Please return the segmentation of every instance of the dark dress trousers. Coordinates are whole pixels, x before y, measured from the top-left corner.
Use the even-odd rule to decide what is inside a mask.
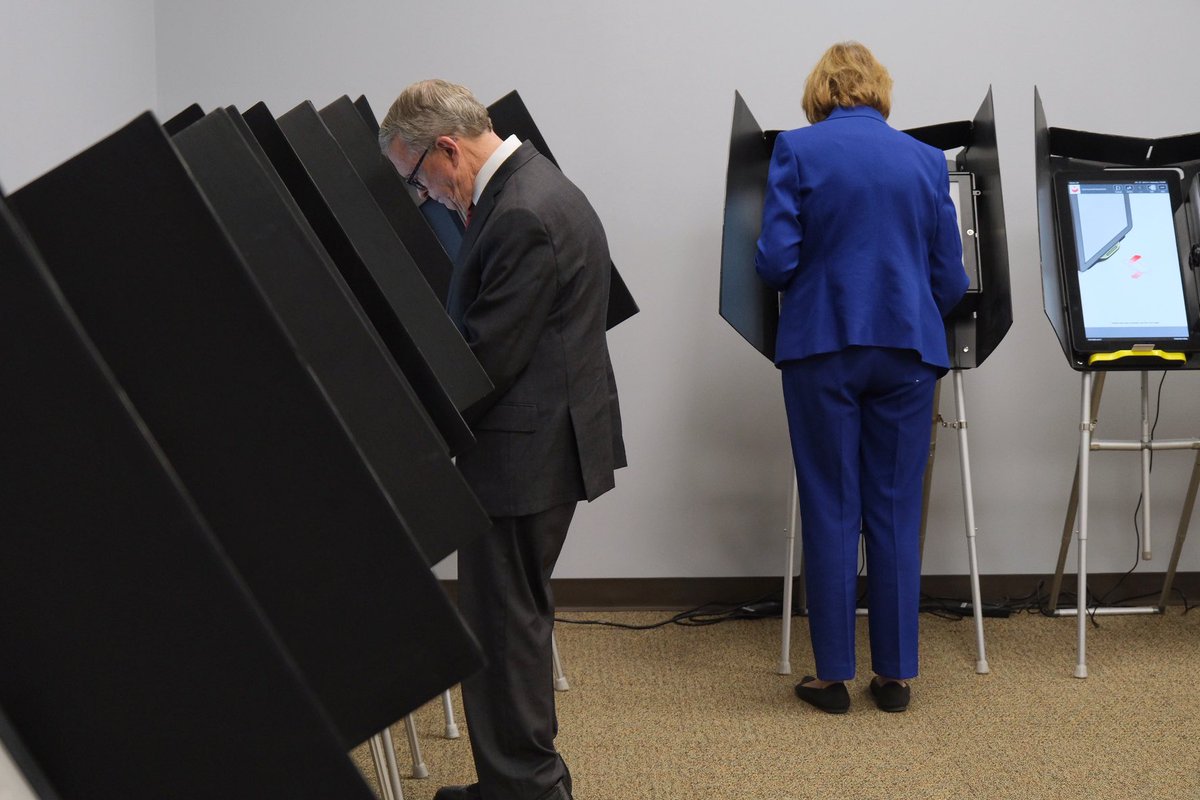
[[[617,397],[605,334],[611,260],[601,222],[583,194],[527,142],[503,162],[482,191],[457,258],[448,298],[448,311],[496,389],[466,413],[478,444],[457,457],[457,464],[493,521],[493,531],[459,550],[459,594],[461,611],[483,647],[489,666],[462,685],[468,725],[481,793],[486,800],[532,800],[569,775],[553,744],[556,728],[552,682],[553,601],[548,582],[577,502],[595,498],[614,486],[614,470],[626,464]]]
[[[778,135],[772,156],[755,267],[765,284],[782,292],[775,361],[781,370],[800,498],[811,635],[818,677],[827,681],[853,678],[857,545],[861,531],[867,544],[869,617],[873,672],[897,679],[916,676],[920,570],[918,547],[922,477],[927,455],[934,383],[950,367],[942,318],[960,301],[968,286],[944,153],[888,126],[882,115],[872,107],[835,108],[825,121]]]

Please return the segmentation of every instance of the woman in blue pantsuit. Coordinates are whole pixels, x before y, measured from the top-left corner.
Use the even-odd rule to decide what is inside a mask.
[[[810,629],[817,673],[795,686],[798,697],[827,712],[844,713],[850,704],[845,682],[855,677],[855,594],[860,530],[866,541],[872,681],[869,689],[880,709],[902,712],[909,704],[909,680],[918,673],[919,537],[923,472],[927,458],[934,383],[950,367],[942,318],[960,301],[968,286],[944,153],[888,126],[892,79],[865,46],[851,42],[832,46],[807,78],[802,105],[811,126],[779,134],[772,154],[756,266],[762,281],[782,293],[775,360],[781,372],[799,491]]]

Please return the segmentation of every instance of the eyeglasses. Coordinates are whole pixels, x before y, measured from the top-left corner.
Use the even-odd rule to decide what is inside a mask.
[[[416,176],[429,151],[427,146],[417,161],[413,169],[406,179],[407,184],[414,187],[420,191],[428,193],[428,189],[424,183],[419,180]]]

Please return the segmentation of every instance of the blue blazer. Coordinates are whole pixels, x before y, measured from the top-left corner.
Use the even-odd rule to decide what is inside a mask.
[[[969,282],[962,263],[961,242],[944,153],[890,127],[879,112],[869,107],[835,108],[826,120],[808,127],[781,133],[774,142],[755,268],[765,284],[782,293],[776,351],[776,364],[854,346],[874,346],[917,350],[924,362],[944,370],[950,368],[943,319],[963,297]]]

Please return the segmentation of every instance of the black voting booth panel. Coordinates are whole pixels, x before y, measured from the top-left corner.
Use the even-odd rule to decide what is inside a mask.
[[[545,140],[519,94],[514,90],[487,107],[496,134],[503,138],[513,135],[523,141],[530,141],[542,155],[558,166]],[[606,328],[611,329],[638,313],[639,308],[615,265],[611,265],[609,302],[607,311]],[[462,229],[456,214],[448,209],[427,201],[422,208],[430,207],[428,217],[440,212],[446,219],[432,226],[450,254],[456,254],[462,239]]]
[[[975,195],[976,241],[974,245],[978,255],[978,279],[946,321],[947,336],[952,366],[959,369],[979,367],[1003,340],[1013,322],[1009,260],[992,91],[990,87],[973,120],[949,123],[909,130],[911,136],[942,150],[963,148],[956,158],[957,171],[973,175]],[[964,235],[964,252],[974,246]]]
[[[12,201],[83,326],[178,473],[225,550],[332,719],[344,745],[357,744],[471,673],[480,664],[480,653],[331,406],[153,116],[146,114],[13,195]]]
[[[1068,361],[1074,370],[1141,370],[1179,366],[1159,359],[1131,357],[1089,365],[1087,353],[1081,351],[1074,341],[1068,314],[1069,303],[1063,275],[1063,237],[1058,227],[1054,183],[1056,173],[1078,170],[1173,167],[1181,170],[1185,205],[1192,206],[1187,213],[1193,247],[1200,239],[1200,230],[1196,230],[1199,198],[1194,193],[1200,169],[1200,132],[1156,139],[1123,136],[1048,127],[1039,90],[1034,88],[1034,135],[1036,190],[1044,310]],[[1200,353],[1188,352],[1182,369],[1200,369]],[[1197,300],[1193,295],[1190,299],[1194,305]],[[1196,270],[1194,259],[1190,269]]]
[[[915,138],[943,150],[963,148],[956,158],[956,170],[970,175],[952,176],[974,181],[974,208],[962,209],[964,213],[975,212],[975,243],[964,238],[964,250],[978,247],[978,272],[973,277],[971,290],[945,321],[951,366],[958,369],[978,367],[995,349],[1012,325],[1011,288],[992,92],[990,87],[973,120],[945,123],[906,131]],[[754,263],[772,147],[778,131],[762,131],[740,94],[735,93],[722,247],[720,315],[764,356],[773,360],[778,320],[778,297],[757,279]]]
[[[244,797],[372,797],[331,725],[177,477],[77,321],[24,232],[0,200],[0,385],[4,386],[4,413],[0,417],[5,477],[0,484],[0,622],[2,737],[38,797],[97,800],[201,799]]]
[[[361,95],[352,103],[367,125],[372,134],[377,135],[379,131],[379,123],[365,95]]]
[[[409,194],[403,179],[380,151],[376,134],[372,132],[347,96],[343,96],[320,110],[320,117],[365,185],[442,305],[446,303],[453,263]]]
[[[174,116],[162,123],[162,127],[168,135],[173,136],[204,117],[205,113],[199,104],[193,104],[184,109]]]
[[[242,115],[427,410],[453,455],[472,445],[474,439],[459,413],[491,390],[490,382],[415,265],[311,105],[305,102],[277,122],[261,102]]]
[[[769,141],[739,92],[735,92],[734,105],[726,183],[720,278],[719,313],[742,337],[767,358],[774,361],[778,323],[778,294],[760,281],[753,265],[761,227],[766,185],[773,139]]]
[[[518,92],[514,90],[490,105],[488,109],[495,132],[503,138],[513,134],[523,141],[531,141],[541,154],[559,166],[531,115]],[[609,304],[607,311],[606,328],[611,329],[638,313],[639,308],[614,263],[611,267]]]
[[[419,401],[241,117],[222,109],[215,111],[174,137],[176,147],[301,354],[313,371],[430,564],[441,561],[469,537],[489,531],[491,522],[451,459]]]
[[[1049,129],[1047,125],[1039,93],[1035,86],[1034,95],[1034,132],[1036,197],[1038,217],[1039,245],[1044,311],[1068,360],[1075,369],[1079,366],[1073,356],[1069,338],[1061,280],[1053,194]]]
[[[463,236],[464,227],[462,219],[456,214],[446,213],[446,209],[436,202],[428,201],[417,206],[422,217],[451,262],[456,255]],[[360,96],[353,104],[366,123],[368,128],[377,141],[379,130],[379,124],[365,96]]]
[[[491,383],[423,277],[419,269],[311,103],[305,102],[278,118],[279,126],[329,203],[331,209],[355,247],[371,280],[363,287],[385,301],[407,330],[439,381],[459,410],[469,407],[492,390]]]
[[[523,141],[530,141],[538,151],[557,166],[559,166],[549,147],[518,92],[513,90],[487,107],[495,132],[503,138],[513,134]]]

